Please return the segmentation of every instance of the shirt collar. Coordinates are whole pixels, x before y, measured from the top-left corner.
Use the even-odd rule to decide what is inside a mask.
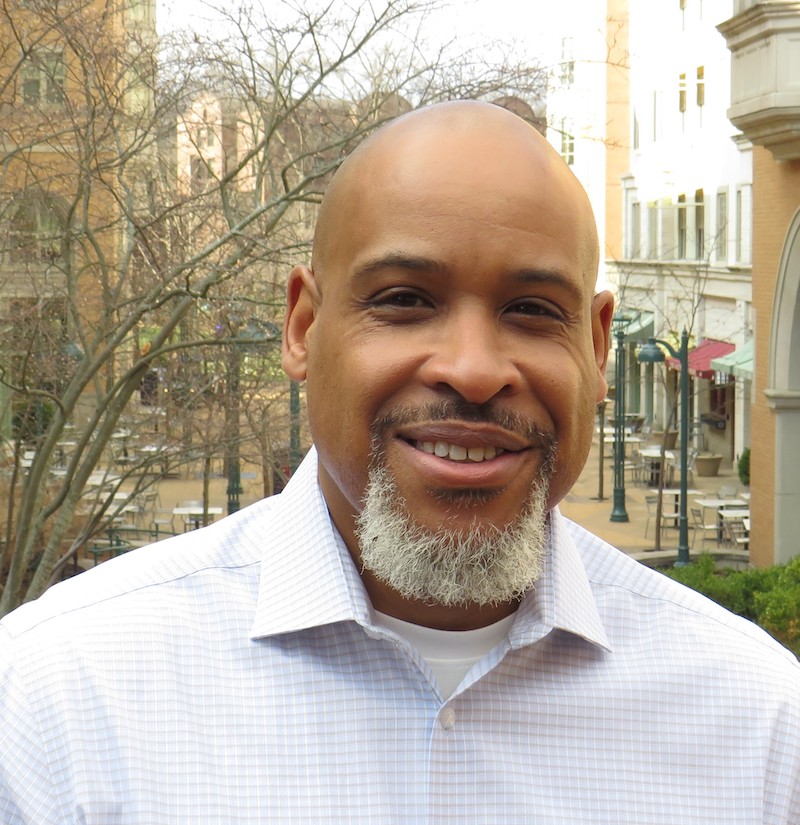
[[[562,630],[585,639],[589,642],[610,651],[611,647],[592,592],[588,577],[579,552],[568,529],[566,520],[556,506],[549,515],[550,540],[543,576],[525,597],[518,611],[517,619],[509,636],[512,647],[521,647],[539,640],[553,630]]]
[[[281,494],[269,500],[275,503],[269,521],[271,534],[263,540],[269,545],[262,558],[256,609],[251,631],[251,638],[291,632],[342,621],[355,621],[361,624],[370,624],[371,607],[360,577],[343,540],[333,525],[317,480],[317,452],[312,448]]]
[[[334,527],[317,480],[318,457],[313,447],[282,493],[268,500],[271,504],[269,545],[262,558],[256,609],[250,638],[287,633],[342,621],[354,621],[366,627],[373,625],[371,604],[356,567],[342,538]],[[550,545],[542,578],[523,600],[509,638],[513,647],[520,647],[538,640],[554,629],[566,630],[604,648],[610,648],[579,553],[559,512],[556,508],[550,515]]]

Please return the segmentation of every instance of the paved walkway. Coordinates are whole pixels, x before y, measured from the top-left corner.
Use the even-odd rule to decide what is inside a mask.
[[[629,521],[625,523],[612,523],[609,519],[612,510],[613,474],[611,448],[606,444],[603,471],[603,499],[599,500],[599,464],[598,445],[596,439],[584,471],[561,505],[562,512],[623,551],[640,556],[652,550],[654,542],[654,529],[651,523],[646,537],[647,511],[644,497],[650,488],[626,482],[625,500]],[[202,500],[202,478],[193,476],[174,479],[164,479],[158,483],[159,497],[158,506],[163,510],[170,510],[183,500]],[[695,477],[690,485],[704,494],[716,495],[721,486],[740,485],[735,471],[731,466],[723,466],[716,477]],[[244,492],[241,497],[242,507],[259,499],[264,494],[260,476],[246,473],[243,482]],[[209,487],[209,505],[226,508],[226,478],[212,478]],[[661,550],[677,552],[677,530],[662,531]],[[691,527],[691,513],[688,520]]]
[[[645,495],[651,491],[648,486],[635,485],[626,480],[625,497],[625,507],[630,520],[626,523],[613,523],[609,520],[613,504],[613,467],[610,447],[606,445],[603,473],[603,500],[598,500],[599,488],[599,466],[598,445],[595,439],[592,451],[582,474],[561,505],[561,509],[564,514],[615,546],[628,553],[637,554],[652,550],[654,543],[654,530],[651,522],[646,537],[647,511]],[[689,496],[689,507],[695,497],[716,495],[722,486],[733,486],[741,488],[735,468],[723,465],[716,477],[702,477],[695,475],[690,481],[690,487],[700,491],[700,496]],[[677,553],[678,531],[670,530],[662,531],[661,542],[662,550],[673,550]],[[692,540],[691,529],[692,519],[689,511],[690,545]]]

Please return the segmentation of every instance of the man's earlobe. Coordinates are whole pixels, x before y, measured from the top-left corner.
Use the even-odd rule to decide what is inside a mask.
[[[316,299],[318,292],[313,271],[304,266],[296,266],[290,274],[287,289],[287,308],[284,324],[282,346],[282,364],[285,372],[293,381],[302,381],[306,379],[308,354],[307,337],[315,316]]]

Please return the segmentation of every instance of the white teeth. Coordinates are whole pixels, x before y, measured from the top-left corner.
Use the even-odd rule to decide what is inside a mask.
[[[468,449],[468,456],[471,461],[478,462],[495,458],[498,452],[496,448],[489,446],[487,447],[476,447]]]
[[[493,459],[503,451],[497,448],[490,446],[483,447],[479,446],[466,448],[460,445],[451,444],[441,441],[434,442],[430,441],[418,441],[415,446],[421,451],[454,461],[462,461],[469,460],[475,463]]]
[[[467,449],[461,446],[457,445],[451,445],[449,449],[449,459],[456,461],[463,461],[467,459]]]

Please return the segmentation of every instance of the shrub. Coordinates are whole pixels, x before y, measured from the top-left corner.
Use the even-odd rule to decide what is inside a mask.
[[[738,476],[741,483],[745,486],[750,486],[750,448],[746,447],[742,452],[738,460]]]
[[[700,557],[696,563],[663,571],[668,576],[702,593],[726,608],[757,623],[780,642],[800,657],[800,555],[787,564],[766,568],[740,570],[717,569],[713,558],[707,554]]]

